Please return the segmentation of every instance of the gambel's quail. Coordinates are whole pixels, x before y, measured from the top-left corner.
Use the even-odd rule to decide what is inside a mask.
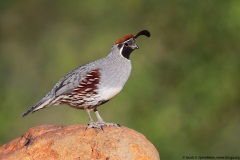
[[[70,72],[65,76],[59,80],[50,92],[34,106],[25,112],[22,116],[26,116],[28,114],[50,106],[62,104],[66,104],[74,108],[78,109],[82,109],[86,110],[89,118],[89,123],[88,128],[101,128],[104,126],[118,126],[118,124],[106,123],[101,117],[98,112],[97,107],[105,103],[111,99],[120,92],[128,79],[131,71],[131,62],[129,58],[131,52],[138,48],[135,41],[139,36],[144,35],[150,38],[150,33],[146,30],[141,30],[136,36],[129,34],[117,40],[112,46],[110,54],[106,57],[84,65],[77,68]],[[98,120],[97,122],[94,122],[90,114],[90,110],[93,110]]]

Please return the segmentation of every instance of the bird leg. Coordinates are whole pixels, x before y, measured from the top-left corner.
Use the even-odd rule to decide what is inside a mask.
[[[94,122],[91,116],[90,111],[92,111],[87,109],[87,111],[86,109],[89,119],[89,123],[87,128],[85,129],[95,128],[99,129],[103,129],[104,126],[115,126],[120,127],[120,126],[119,124],[111,123],[107,123],[103,120],[98,111],[95,107],[94,109],[94,112],[98,120],[97,122]]]
[[[98,120],[96,123],[101,129],[103,126],[116,126],[120,127],[120,125],[119,124],[111,123],[106,123],[100,115],[97,109],[95,108],[94,107],[94,112]]]
[[[101,117],[97,109],[95,108],[94,107],[94,112],[98,120],[97,124],[98,123],[107,123],[105,122],[104,121],[102,117]]]
[[[90,113],[91,110],[87,110],[89,109],[86,110],[89,118],[89,123],[87,128],[85,129],[96,128],[100,128],[98,126],[93,120]]]

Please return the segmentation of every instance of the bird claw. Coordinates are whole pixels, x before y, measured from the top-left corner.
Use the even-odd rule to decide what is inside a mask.
[[[103,131],[103,127],[108,126],[113,126],[120,127],[120,124],[111,123],[101,122],[91,122],[91,123],[87,125],[89,126],[85,129],[95,128],[98,129],[102,129]]]
[[[95,128],[100,129],[102,129],[102,127],[98,125],[98,124],[94,122],[90,122],[91,123],[87,125],[89,126],[85,129]]]

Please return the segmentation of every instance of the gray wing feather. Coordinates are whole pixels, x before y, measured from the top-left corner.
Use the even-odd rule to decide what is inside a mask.
[[[56,97],[60,95],[70,93],[78,86],[80,82],[86,75],[89,69],[89,65],[87,68],[86,65],[82,65],[84,66],[81,66],[68,73],[68,74],[58,81],[57,83],[52,90]]]

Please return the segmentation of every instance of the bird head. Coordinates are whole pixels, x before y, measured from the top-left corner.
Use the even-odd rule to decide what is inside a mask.
[[[116,45],[123,57],[127,58],[128,60],[129,58],[129,57],[132,51],[136,50],[134,49],[139,49],[139,48],[135,42],[135,41],[139,36],[143,35],[149,37],[150,37],[150,32],[147,30],[143,30],[141,31],[134,36],[135,35],[129,34],[128,34],[121,38],[117,40],[114,44],[115,45]]]

